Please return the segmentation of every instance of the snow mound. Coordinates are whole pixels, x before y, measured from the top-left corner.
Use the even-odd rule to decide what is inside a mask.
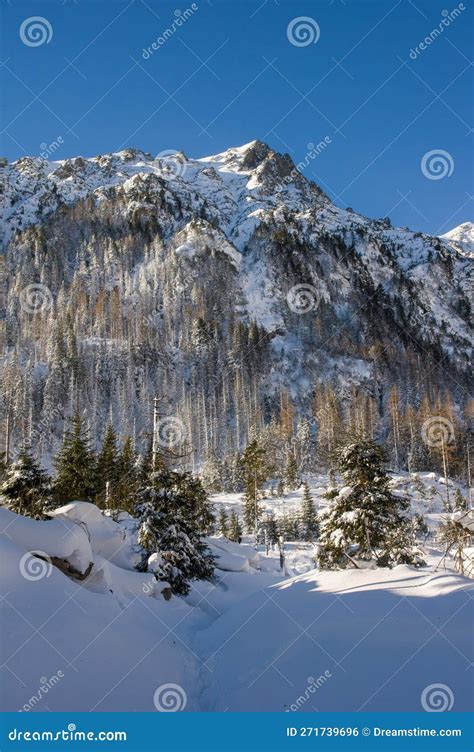
[[[217,569],[227,572],[248,572],[252,569],[260,569],[259,553],[249,545],[235,543],[221,537],[222,538],[208,538],[204,540],[216,559],[215,565]]]
[[[0,542],[0,578],[2,618],[0,701],[3,711],[157,711],[154,698],[158,688],[166,684],[179,684],[186,692],[188,710],[198,709],[199,683],[197,661],[183,638],[178,642],[173,635],[174,626],[187,617],[192,609],[180,599],[174,598],[168,604],[162,599],[136,597],[143,586],[143,575],[119,569],[97,555],[91,583],[100,579],[113,590],[119,577],[122,598],[118,598],[98,586],[93,593],[84,584],[69,578],[49,562],[35,558],[38,566],[25,566],[25,552],[39,549],[53,556],[70,556],[72,551],[78,551],[78,560],[88,561],[91,546],[83,528],[72,520],[60,519],[42,522],[27,519],[0,508],[1,531]],[[41,689],[45,684],[50,686],[46,696]]]
[[[86,527],[75,520],[63,519],[44,521],[35,520],[18,515],[4,507],[0,507],[0,534],[7,537],[31,557],[28,559],[24,558],[25,565],[34,570],[34,562],[29,560],[36,554],[43,559],[57,558],[68,561],[78,573],[86,573],[94,558],[90,540]]]
[[[132,549],[133,543],[127,529],[110,518],[105,516],[97,506],[91,503],[82,501],[73,501],[50,512],[49,516],[58,520],[71,520],[83,524],[87,529],[93,551],[121,568],[133,570],[139,559]]]

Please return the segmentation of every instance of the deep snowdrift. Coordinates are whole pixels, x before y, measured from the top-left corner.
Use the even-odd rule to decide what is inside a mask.
[[[132,568],[136,556],[130,518],[118,524],[102,514],[92,505],[75,502],[55,511],[54,519],[38,523],[0,508],[0,584],[2,595],[2,654],[1,703],[4,710],[104,711],[109,710],[156,711],[156,692],[169,685],[176,685],[180,704],[186,711],[385,710],[421,710],[421,692],[432,685],[444,684],[453,710],[468,710],[472,701],[472,581],[447,570],[400,568],[322,573],[311,569],[311,544],[286,543],[286,570],[305,573],[291,578],[280,572],[278,551],[256,554],[252,546],[232,544],[221,538],[208,539],[218,557],[215,583],[195,582],[187,599],[163,600],[162,584]],[[93,558],[93,569],[85,583],[69,578],[48,557],[73,558],[79,570]],[[438,524],[440,499],[427,501],[414,497],[414,510],[424,511],[431,526]],[[325,484],[319,477],[311,483],[320,508],[324,503],[317,489]],[[438,563],[440,551],[427,548],[429,562]],[[237,500],[231,495],[220,502],[234,506]],[[295,506],[301,492],[294,492]]]

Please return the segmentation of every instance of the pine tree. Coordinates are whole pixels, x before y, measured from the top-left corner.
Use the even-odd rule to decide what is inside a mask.
[[[371,441],[362,441],[348,445],[340,453],[338,466],[346,484],[336,496],[330,509],[321,516],[318,562],[321,568],[344,568],[357,565],[357,561],[374,561],[380,566],[392,566],[400,563],[423,564],[413,547],[409,519],[405,516],[410,504],[408,498],[395,496],[390,490],[389,479],[383,468],[385,457],[382,448]]]
[[[303,495],[300,518],[301,520],[301,532],[303,540],[308,541],[312,541],[316,539],[318,535],[318,521],[313,499],[307,482],[304,483]]]
[[[144,551],[145,557],[142,567],[152,571],[158,579],[167,581],[175,593],[185,595],[189,592],[190,581],[196,579],[210,579],[213,574],[213,558],[201,537],[209,533],[213,526],[214,520],[208,501],[207,495],[200,481],[187,473],[178,473],[165,468],[150,474],[146,485],[139,494],[140,502],[137,508],[140,521],[138,540]]]
[[[51,482],[49,476],[39,465],[33,457],[29,448],[24,446],[20,451],[15,462],[7,466],[4,479],[0,488],[0,493],[6,497],[9,506],[14,512],[38,519],[42,518],[44,510],[49,506],[51,498]]]
[[[101,450],[97,456],[96,473],[96,502],[98,506],[104,508],[116,505],[116,501],[114,497],[119,477],[119,453],[117,445],[117,437],[113,427],[110,423],[107,427]]]
[[[96,466],[95,457],[91,447],[89,433],[79,412],[76,412],[70,422],[70,426],[65,433],[62,446],[55,459],[56,475],[53,485],[53,491],[55,499],[62,504],[70,500],[91,500],[95,497],[96,489]]]

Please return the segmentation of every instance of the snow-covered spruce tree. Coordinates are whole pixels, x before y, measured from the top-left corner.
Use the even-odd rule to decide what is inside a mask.
[[[302,539],[305,541],[314,541],[318,536],[318,517],[308,483],[305,481],[303,491],[303,497],[301,506],[300,521],[301,519],[300,526]]]
[[[242,456],[242,465],[243,469],[245,493],[244,498],[244,520],[245,526],[248,532],[255,532],[258,528],[262,512],[259,502],[262,495],[262,491],[263,485],[268,476],[268,472],[264,446],[255,437],[246,448]]]
[[[11,465],[7,466],[5,476],[0,487],[0,494],[6,497],[10,509],[17,513],[38,519],[43,517],[44,510],[49,507],[51,500],[51,480],[48,475],[39,465],[32,455],[30,449],[24,446],[20,451],[16,460]]]
[[[385,458],[383,448],[371,441],[360,441],[350,444],[341,450],[339,457],[339,469],[346,485],[340,489],[329,510],[321,515],[318,560],[319,568],[326,569],[358,567],[357,562],[373,562],[380,566],[388,567],[402,563],[420,565],[424,564],[413,544],[409,520],[406,515],[409,505],[409,499],[391,493],[389,479],[383,468]]]
[[[215,456],[211,456],[205,461],[201,475],[202,482],[205,488],[211,493],[217,493],[222,490],[223,483],[222,472],[222,464]]]
[[[285,472],[285,485],[288,490],[293,490],[298,487],[298,470],[296,458],[294,452],[290,452],[287,461]]]
[[[53,492],[55,500],[59,503],[77,499],[84,500],[93,500],[96,492],[96,462],[94,453],[91,447],[89,432],[80,413],[76,412],[70,421],[70,425],[65,432],[62,446],[54,461],[56,472],[56,476],[53,483]]]
[[[136,509],[141,523],[138,537],[138,541],[146,553],[142,568],[153,572],[157,579],[167,581],[175,594],[186,595],[189,591],[189,582],[197,579],[210,579],[214,573],[213,558],[202,539],[212,528],[214,520],[209,505],[207,495],[199,480],[186,473],[179,473],[163,468],[155,472],[150,473],[146,485],[139,494],[139,503]]]

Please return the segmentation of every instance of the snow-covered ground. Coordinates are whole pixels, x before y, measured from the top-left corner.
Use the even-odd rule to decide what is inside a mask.
[[[441,684],[453,710],[469,710],[472,696],[472,581],[453,572],[451,560],[436,571],[442,554],[432,533],[423,544],[429,567],[326,572],[314,569],[312,545],[296,542],[286,542],[286,573],[281,571],[278,551],[256,552],[247,538],[241,547],[218,537],[208,540],[219,562],[214,583],[195,582],[187,599],[163,597],[163,585],[134,570],[133,523],[125,516],[119,524],[101,515],[93,506],[79,503],[61,508],[51,521],[29,521],[0,506],[2,612],[2,653],[1,699],[4,710],[155,711],[167,703],[189,711],[422,710],[421,697],[427,687]],[[394,476],[395,488],[411,493],[414,512],[423,512],[433,534],[440,521],[446,486],[435,474],[421,473],[418,477]],[[277,514],[300,507],[301,490],[279,498],[268,498],[265,504]],[[327,476],[308,478],[317,506],[324,508]],[[92,559],[94,566],[87,580],[73,579],[58,568],[65,559],[76,562],[74,576],[81,577]],[[216,507],[241,508],[240,494],[213,496]],[[32,557],[33,550],[43,558]]]

